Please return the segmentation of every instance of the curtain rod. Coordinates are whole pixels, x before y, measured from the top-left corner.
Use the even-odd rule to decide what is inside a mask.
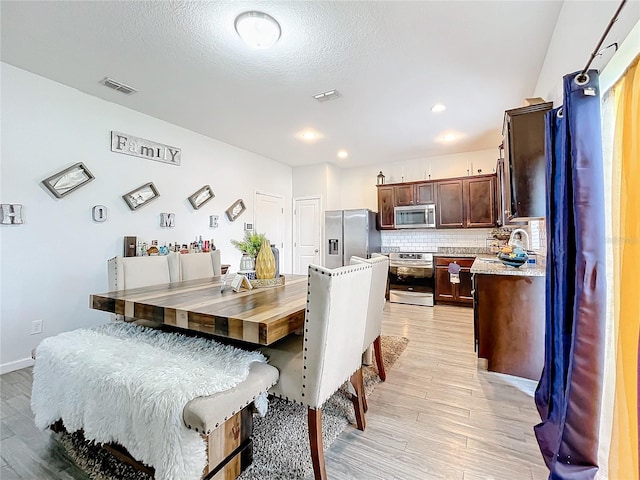
[[[614,24],[617,20],[621,11],[625,4],[626,4],[627,0],[622,0],[620,4],[606,28],[599,41],[595,49],[591,55],[586,65],[579,75],[576,78],[577,81],[585,81],[586,79],[585,74],[588,70],[595,57],[599,54],[601,46],[609,33]]]

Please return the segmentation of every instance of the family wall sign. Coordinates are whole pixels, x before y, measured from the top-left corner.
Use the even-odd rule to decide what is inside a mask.
[[[181,149],[174,147],[151,141],[120,132],[111,131],[111,152],[120,153],[179,166],[181,161]]]

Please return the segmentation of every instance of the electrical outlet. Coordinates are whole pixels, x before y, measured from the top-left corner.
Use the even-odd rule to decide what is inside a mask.
[[[32,320],[31,331],[31,335],[38,334],[42,333],[43,327],[43,321],[41,320],[34,320],[33,322]]]

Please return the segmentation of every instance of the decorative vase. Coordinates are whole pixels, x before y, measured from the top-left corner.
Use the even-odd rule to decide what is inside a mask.
[[[253,270],[255,265],[254,259],[251,255],[247,253],[243,253],[241,258],[240,265],[240,270]]]
[[[265,238],[262,242],[260,250],[256,259],[256,264],[255,268],[257,279],[271,279],[275,278],[275,258],[270,245],[269,241]]]
[[[275,244],[271,244],[271,249],[274,255],[275,261],[275,275],[274,279],[279,277],[279,251]]]

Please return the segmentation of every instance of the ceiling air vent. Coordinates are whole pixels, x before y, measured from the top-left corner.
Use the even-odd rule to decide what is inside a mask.
[[[109,78],[105,77],[100,83],[110,88],[125,94],[130,95],[138,91],[132,87],[126,85]]]
[[[335,99],[336,99],[342,96],[340,94],[337,90],[333,89],[328,91],[313,95],[313,96],[317,101],[322,102]]]

